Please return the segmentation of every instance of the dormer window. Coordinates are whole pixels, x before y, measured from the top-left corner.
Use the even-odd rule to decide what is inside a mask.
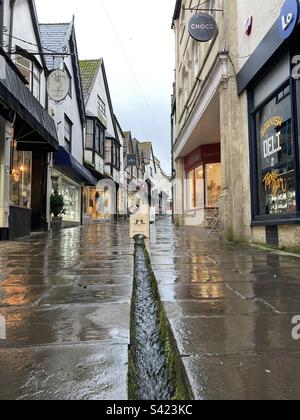
[[[97,102],[98,112],[99,112],[104,116],[106,117],[106,105],[105,103],[99,95],[97,98]]]
[[[37,100],[40,101],[40,89],[41,73],[40,69],[33,59],[31,60],[29,56],[21,54],[17,54],[16,59],[16,65],[22,74],[28,82],[28,88],[32,93]]]

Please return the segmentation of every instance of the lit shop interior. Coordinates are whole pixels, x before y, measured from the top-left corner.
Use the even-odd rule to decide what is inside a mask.
[[[114,202],[112,193],[108,187],[103,186],[102,188],[84,187],[84,208],[85,214],[89,216],[91,220],[96,222],[99,221],[103,221],[108,219],[112,217],[113,211],[113,202]]]
[[[57,171],[54,171],[52,178],[52,193],[56,190],[62,195],[64,199],[64,203],[65,213],[63,216],[63,221],[66,222],[77,223],[79,224],[81,220],[81,185],[77,184],[73,181],[66,177],[62,175]]]
[[[219,208],[219,199],[221,192],[221,163],[216,163],[214,164],[201,165],[192,170],[188,171],[189,197],[189,209],[206,208],[206,209],[215,208]]]
[[[220,144],[212,144],[210,145],[204,145],[195,150],[189,155],[185,157],[185,167],[187,179],[187,207],[188,211],[206,209],[217,209],[219,206],[219,202],[222,186],[222,181],[220,157]]]
[[[12,166],[10,182],[10,205],[13,206],[27,209],[31,209],[31,185],[32,163],[32,152],[17,151],[15,146],[13,151],[12,160]]]

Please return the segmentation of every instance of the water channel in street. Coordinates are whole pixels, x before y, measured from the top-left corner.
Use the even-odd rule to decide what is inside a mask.
[[[148,254],[144,243],[144,239],[140,237],[136,237],[135,244],[135,270],[134,289],[132,307],[132,315],[131,338],[132,342],[130,360],[129,396],[133,399],[142,400],[170,400],[176,398],[186,398],[190,397],[179,355],[172,339],[171,332],[162,307],[156,282],[152,270]]]

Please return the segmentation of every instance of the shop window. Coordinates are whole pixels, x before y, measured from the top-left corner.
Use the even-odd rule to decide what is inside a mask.
[[[187,177],[188,189],[187,205],[189,210],[203,208],[217,208],[219,205],[219,199],[221,192],[221,163],[216,163],[214,164],[210,164],[202,165],[193,170],[188,172]]]
[[[94,147],[94,121],[92,120],[87,120],[86,137],[86,148],[89,149],[93,149]]]
[[[27,152],[17,151],[15,146],[12,150],[12,165],[10,183],[10,205],[30,209],[31,207],[31,185],[32,163],[32,152]]]
[[[79,203],[80,199],[79,197],[80,189],[76,186],[71,184],[67,181],[64,179],[62,179],[62,187],[61,192],[64,198],[64,200],[66,212],[64,216],[64,220],[69,221],[79,221],[80,219],[80,214]]]
[[[188,172],[188,191],[187,204],[188,210],[203,208],[204,206],[204,170],[202,165],[193,170]]]
[[[206,208],[217,208],[219,205],[219,198],[221,194],[221,166],[220,162],[215,164],[209,164],[205,166],[205,179],[206,201]]]
[[[64,129],[64,146],[66,150],[70,153],[71,153],[72,149],[72,123],[67,116],[65,116]]]
[[[85,188],[86,199],[86,203],[85,212],[94,220],[104,220],[107,216],[111,215],[111,207],[112,200],[111,193],[108,188],[92,188],[88,187],[90,188]]]
[[[292,113],[290,89],[287,85],[280,92],[275,95],[262,107],[255,112],[256,129],[257,137],[257,159],[258,181],[258,204],[260,216],[271,215],[280,215],[296,212],[296,184],[295,157],[293,141],[292,118]]]
[[[35,65],[34,61],[27,57],[20,54],[19,53],[16,57],[16,65],[20,71],[27,81],[28,83],[28,87],[29,89],[37,100],[40,100],[40,89],[41,75],[40,70],[36,64]]]
[[[56,190],[62,195],[64,199],[64,203],[65,213],[63,216],[63,221],[74,222],[80,222],[80,207],[81,187],[76,185],[72,183],[66,178],[62,176],[57,173],[57,176],[53,176],[52,181],[52,191]]]

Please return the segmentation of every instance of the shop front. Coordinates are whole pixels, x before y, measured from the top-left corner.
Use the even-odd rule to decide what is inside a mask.
[[[63,227],[79,226],[82,222],[83,199],[82,201],[84,185],[94,187],[96,184],[96,180],[86,168],[82,165],[64,148],[60,147],[58,152],[54,154],[53,159],[54,167],[52,171],[52,193],[56,190],[64,197],[64,203],[65,213],[63,216]]]
[[[27,82],[11,60],[0,46],[0,66],[1,70],[0,91],[0,112],[1,118],[0,151],[0,182],[1,186],[0,197],[0,239],[12,239],[29,235],[32,230],[39,230],[47,228],[47,193],[48,157],[49,153],[58,150],[58,143],[55,123],[48,113],[35,98],[26,86]]]
[[[300,125],[300,78],[295,76],[293,65],[295,59],[300,53],[298,42],[300,32],[298,24],[287,40],[283,40],[280,33],[278,21],[274,26],[238,75],[238,81],[241,93],[247,87],[249,100],[251,183],[252,205],[252,221],[253,241],[278,246],[300,245],[300,164],[299,157],[300,145],[299,141]],[[261,53],[264,49],[267,53],[264,62],[261,62]],[[268,46],[272,45],[271,54]]]
[[[115,202],[115,192],[108,187],[103,184],[96,187],[86,187],[84,190],[84,210],[85,214],[89,217],[92,222],[97,223],[103,222],[111,220],[112,217],[115,211],[113,208],[113,202]]]
[[[64,200],[64,204],[65,214],[63,215],[63,219],[64,225],[72,224],[79,225],[81,221],[81,184],[79,184],[55,170],[54,170],[52,174],[52,193],[56,190],[63,196]]]
[[[16,146],[11,150],[12,164],[10,182],[10,237],[13,238],[20,236],[25,236],[29,234],[31,230],[31,219],[32,207],[31,203],[32,191],[32,152],[17,151]]]

